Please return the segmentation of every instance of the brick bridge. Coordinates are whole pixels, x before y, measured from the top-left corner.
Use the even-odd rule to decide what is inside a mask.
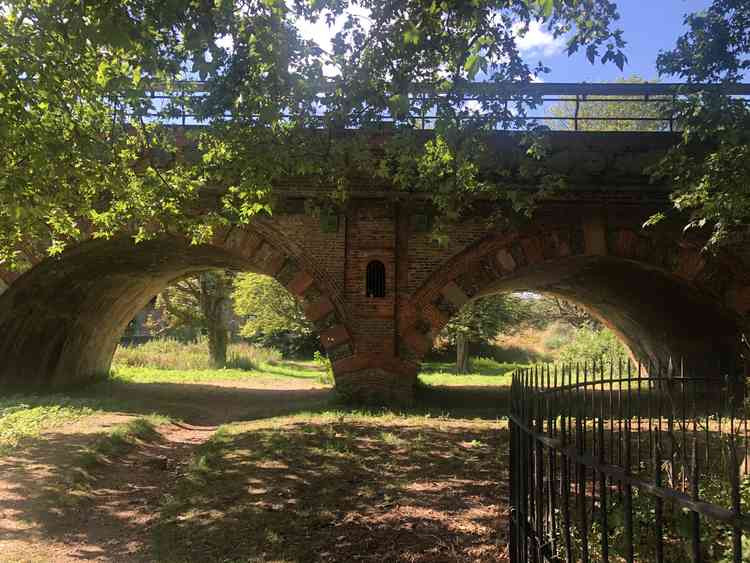
[[[678,226],[667,223],[645,231],[641,225],[654,212],[670,206],[664,187],[649,185],[643,170],[675,140],[669,133],[554,133],[549,164],[570,177],[570,189],[543,201],[532,218],[501,229],[487,227],[486,215],[495,209],[487,201],[474,216],[453,227],[447,244],[436,245],[425,228],[426,202],[366,182],[355,190],[342,213],[322,218],[304,213],[306,200],[317,198],[316,190],[299,181],[282,188],[275,215],[218,234],[212,244],[193,246],[172,235],[136,245],[128,239],[87,241],[55,258],[44,259],[21,276],[2,273],[7,289],[0,297],[0,384],[60,385],[84,381],[108,372],[117,343],[129,320],[157,293],[176,278],[206,269],[221,268],[261,272],[275,277],[302,301],[307,315],[316,326],[333,363],[337,386],[357,399],[384,401],[410,401],[421,359],[439,330],[466,301],[497,291],[532,290],[553,294],[582,304],[619,334],[639,359],[659,361],[669,356],[712,367],[721,357],[736,356],[742,332],[748,327],[750,307],[750,252],[701,253],[702,240],[686,238]],[[497,156],[503,159],[511,152],[512,135],[498,135]]]

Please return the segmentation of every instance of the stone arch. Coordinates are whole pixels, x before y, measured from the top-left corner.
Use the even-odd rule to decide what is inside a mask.
[[[182,237],[165,235],[136,245],[129,237],[86,241],[56,257],[44,259],[15,280],[0,297],[0,385],[63,385],[81,383],[109,372],[112,358],[119,338],[131,318],[156,294],[172,281],[188,274],[216,268],[252,271],[273,276],[303,303],[305,313],[319,332],[323,345],[343,355],[352,348],[346,310],[335,290],[307,267],[308,258],[301,254],[294,254],[279,241],[255,229],[234,227],[217,235],[210,244],[190,245]]]
[[[486,236],[442,264],[414,294],[403,309],[400,320],[400,356],[419,362],[430,346],[435,335],[466,302],[494,292],[521,290],[534,290],[557,295],[583,305],[606,323],[642,361],[663,361],[667,358],[683,358],[697,369],[715,369],[720,358],[729,361],[737,357],[740,334],[750,328],[750,278],[746,272],[738,271],[737,262],[727,255],[706,256],[699,243],[678,235],[668,225],[654,232],[633,228],[634,221],[606,221],[601,214],[593,213],[576,223],[540,221],[525,229]]]

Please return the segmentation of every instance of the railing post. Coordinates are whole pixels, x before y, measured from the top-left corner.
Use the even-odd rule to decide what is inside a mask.
[[[604,375],[603,365],[586,366],[564,367],[560,381],[547,366],[514,374],[511,396],[510,446],[511,450],[510,479],[511,486],[510,557],[513,562],[589,561],[592,557],[605,563],[614,558],[628,562],[678,560],[702,561],[707,557],[742,562],[742,535],[750,526],[742,511],[740,478],[741,456],[746,456],[745,415],[731,402],[724,407],[732,410],[715,420],[700,410],[704,403],[698,391],[704,380],[690,375],[685,364],[648,365],[649,382],[643,388],[643,367],[626,362],[611,371],[616,384],[610,395],[618,395],[608,414],[606,390],[613,382],[595,379]],[[730,499],[712,500],[715,480],[721,475]],[[653,519],[644,516],[640,506],[646,496],[654,501]],[[710,448],[719,444],[728,451],[710,463]],[[608,454],[607,425],[620,455]],[[632,412],[635,400],[649,400],[648,411]],[[731,530],[731,535],[715,536],[720,527]],[[705,461],[700,458],[704,436],[706,440]],[[674,538],[682,536],[684,545],[675,545]],[[699,427],[705,419],[709,432]],[[643,439],[648,455],[641,453]],[[616,526],[622,526],[620,533],[613,535]],[[686,512],[686,521],[680,521],[682,511]],[[618,421],[610,417],[616,409]],[[652,533],[655,541],[644,541]],[[642,417],[649,417],[648,429]],[[590,416],[593,427],[586,428]]]

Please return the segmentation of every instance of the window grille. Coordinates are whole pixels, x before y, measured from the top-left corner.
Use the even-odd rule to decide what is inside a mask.
[[[371,262],[367,265],[366,276],[366,296],[373,298],[381,298],[385,297],[385,265],[381,262],[376,260]]]

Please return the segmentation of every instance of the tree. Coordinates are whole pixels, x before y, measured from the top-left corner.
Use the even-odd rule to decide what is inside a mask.
[[[467,83],[481,75],[491,82],[528,82],[545,68],[529,68],[519,53],[515,38],[537,19],[557,36],[565,35],[571,53],[582,47],[591,61],[624,63],[622,33],[612,27],[618,16],[612,1],[526,0],[433,3],[414,0],[325,0],[315,1],[229,0],[218,2],[180,2],[176,0],[124,0],[120,2],[2,0],[0,10],[0,262],[17,266],[19,248],[31,240],[53,255],[80,239],[131,235],[137,242],[166,232],[183,233],[196,243],[208,241],[218,226],[247,221],[270,207],[273,183],[281,177],[302,175],[319,179],[338,194],[353,173],[378,170],[399,189],[425,191],[446,215],[478,191],[506,194],[506,181],[483,178],[481,154],[491,130],[524,117],[524,103],[512,108],[484,96],[477,101],[483,112],[477,114],[460,100]],[[377,151],[360,139],[336,132],[367,127],[387,115],[395,120],[397,134]],[[337,24],[330,48],[302,35],[301,29],[320,20]],[[426,142],[410,133],[418,126],[413,115],[433,114],[435,139]],[[204,127],[176,133],[171,125],[184,106]],[[184,80],[204,80],[205,95],[189,96],[192,87]],[[213,210],[203,206],[208,185],[219,202]],[[174,101],[160,105],[151,94],[171,94]],[[429,99],[413,94],[420,88],[436,93]]]
[[[161,331],[172,330],[186,326],[205,330],[207,334],[211,364],[218,369],[226,366],[229,335],[229,326],[232,311],[231,296],[234,275],[228,272],[210,271],[178,281],[164,290],[157,298],[156,309],[160,311],[159,323]]]
[[[265,345],[284,348],[286,353],[299,353],[301,349],[309,348],[310,341],[317,338],[314,334],[314,327],[307,319],[300,303],[277,281],[269,276],[252,273],[244,273],[237,276],[233,293],[234,308],[236,313],[245,319],[241,332],[244,337],[256,339]]]
[[[733,99],[720,88],[707,87],[684,96],[678,106],[678,118],[682,129],[680,141],[653,170],[656,179],[670,181],[674,187],[671,197],[676,209],[688,213],[687,228],[704,229],[711,234],[708,247],[745,240],[750,230],[750,189],[748,182],[750,171],[750,110],[744,100]],[[714,0],[707,10],[689,15],[684,19],[689,31],[679,38],[673,50],[659,53],[657,64],[660,74],[677,76],[691,84],[717,83],[724,87],[742,82],[750,66],[750,5],[744,0]],[[661,220],[664,213],[652,217],[651,224]]]
[[[456,364],[457,373],[467,373],[470,368],[470,350],[471,344],[483,341],[492,341],[499,333],[510,331],[520,326],[528,317],[530,306],[527,300],[516,295],[505,295],[495,294],[468,302],[450,321],[441,331],[441,335],[447,338],[451,343],[455,344],[457,357]]]
[[[661,131],[668,130],[669,124],[667,111],[671,105],[671,95],[660,103],[658,98],[645,101],[643,97],[623,96],[596,96],[594,101],[579,101],[577,105],[575,100],[559,102],[550,108],[551,115],[561,119],[554,121],[552,128],[564,130],[576,130],[576,109],[578,113],[577,131]],[[629,78],[616,80],[614,84],[644,84],[648,82],[636,75]],[[640,120],[632,118],[647,118]]]
[[[627,359],[629,355],[626,348],[614,332],[604,327],[594,328],[583,326],[576,330],[572,339],[560,349],[559,360],[564,363],[572,365],[578,363],[593,363],[609,367]]]

